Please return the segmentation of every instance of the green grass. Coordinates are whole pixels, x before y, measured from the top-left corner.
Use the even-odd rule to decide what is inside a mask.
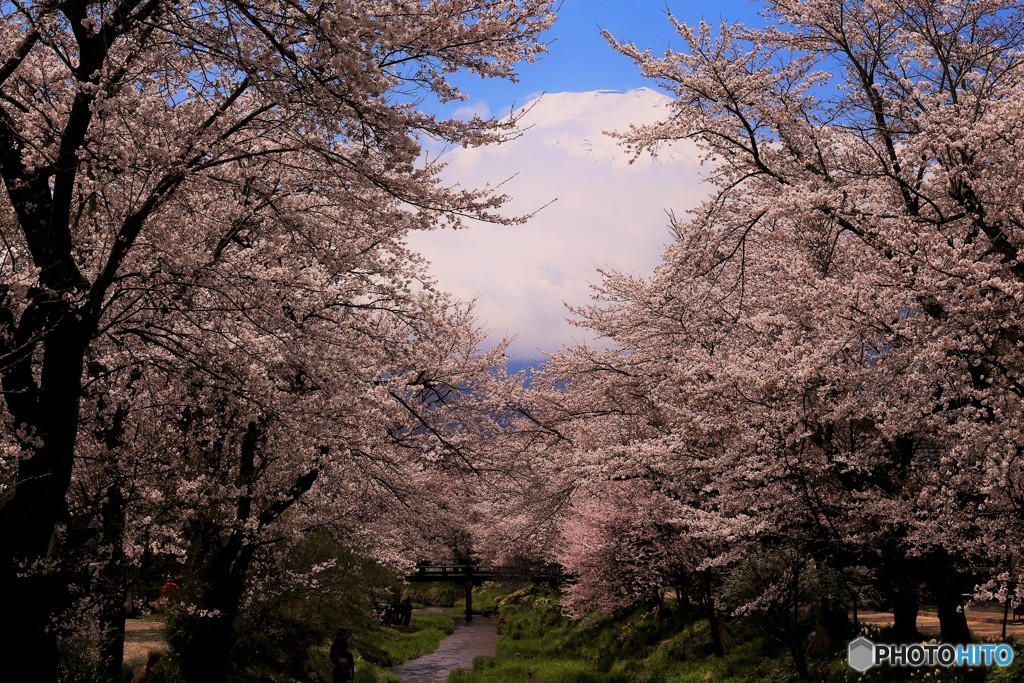
[[[454,620],[443,614],[413,614],[409,628],[376,626],[368,630],[355,633],[350,640],[350,647],[356,659],[355,683],[398,683],[398,677],[387,667],[405,662],[437,649],[442,639],[454,630]],[[331,681],[331,668],[327,654],[330,645],[326,643],[310,652],[308,681]],[[183,681],[171,657],[164,657],[159,661],[155,673],[158,683],[179,683]],[[253,668],[245,673],[246,680],[258,680],[277,683],[297,683],[296,679],[273,671]],[[143,663],[139,659],[125,664],[125,681],[130,680],[135,669]]]
[[[377,626],[367,631],[356,633],[350,638],[350,647],[355,657],[355,683],[398,683],[398,677],[388,667],[405,662],[437,649],[442,639],[454,630],[454,621],[443,614],[422,615],[414,614],[409,628]],[[327,656],[329,645],[325,644],[317,653],[313,668],[320,681],[331,681],[331,669]]]
[[[706,623],[689,615],[670,614],[661,618],[652,611],[641,609],[604,618],[571,621],[562,616],[557,594],[537,589],[524,589],[498,599],[501,624],[497,658],[478,658],[472,672],[454,672],[447,683],[659,683],[665,681],[676,683],[706,683],[710,681],[755,681],[782,682],[792,679],[791,669],[785,655],[766,646],[759,637],[746,637],[731,641],[724,657],[713,657],[710,652],[710,639]]]
[[[472,595],[474,613],[479,615],[494,616],[498,614],[500,602],[516,588],[522,587],[488,581],[474,587]],[[457,613],[462,614],[465,608],[465,598],[464,593],[456,602]]]
[[[498,656],[477,658],[472,671],[458,671],[449,676],[448,683],[709,683],[785,682],[797,679],[788,653],[766,641],[750,623],[737,619],[730,624],[733,634],[725,641],[726,651],[722,657],[712,656],[707,623],[692,614],[670,612],[665,618],[641,608],[607,617],[572,622],[561,615],[557,595],[539,589],[525,589],[496,598],[500,611]],[[904,681],[974,683],[1024,683],[1024,654],[1019,647],[1013,667],[980,671],[873,670],[861,676],[847,666],[844,654],[811,661],[812,680],[833,683],[858,683]]]
[[[442,639],[454,631],[454,621],[444,614],[432,614],[428,615],[414,614],[409,629],[398,627],[377,627],[368,632],[357,634],[352,638],[352,649],[354,653],[378,665],[389,666],[405,662],[437,649]]]
[[[378,666],[370,662],[358,658],[355,664],[355,672],[354,683],[399,683],[398,676],[386,668]],[[328,678],[324,680],[332,680]]]
[[[449,675],[446,683],[520,683],[538,681],[554,683],[603,683],[620,680],[593,670],[592,666],[584,662],[561,659],[525,659],[508,661],[491,658],[478,658],[474,663],[473,671],[458,670]]]
[[[426,606],[453,607],[459,602],[464,600],[464,586],[452,582],[434,582],[423,584],[415,584],[406,589],[405,593],[411,598],[415,606]]]
[[[448,608],[451,614],[463,614],[465,607],[465,590],[463,585],[452,582],[439,582],[430,584],[411,587],[405,590],[416,606],[434,606]],[[509,593],[509,588],[502,584],[495,582],[485,582],[473,588],[473,606],[475,614],[492,615],[497,613],[497,601]]]

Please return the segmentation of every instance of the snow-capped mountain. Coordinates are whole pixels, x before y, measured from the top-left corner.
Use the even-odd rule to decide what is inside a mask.
[[[521,358],[535,358],[562,345],[586,339],[584,332],[567,324],[563,301],[577,305],[589,303],[589,283],[599,281],[598,267],[645,274],[656,264],[668,239],[666,210],[678,215],[697,204],[708,192],[702,185],[695,148],[685,141],[659,151],[656,159],[645,155],[632,164],[624,148],[604,131],[625,130],[632,124],[646,124],[667,116],[668,96],[643,87],[629,92],[603,91],[546,94],[523,105],[512,116],[519,116],[520,136],[504,145],[448,151],[441,159],[447,163],[446,178],[466,186],[493,185],[512,198],[504,213],[522,215],[544,207],[527,225],[511,227],[475,224],[468,230],[418,234],[409,241],[433,263],[433,271],[442,287],[464,298],[478,297],[478,314],[495,339],[515,334],[512,350]]]

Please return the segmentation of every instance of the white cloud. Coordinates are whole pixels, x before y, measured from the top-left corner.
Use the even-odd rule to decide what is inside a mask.
[[[489,107],[486,102],[480,101],[476,101],[467,104],[454,110],[452,117],[466,120],[471,119],[475,116],[484,119],[489,118],[491,113]]]
[[[702,184],[697,152],[690,143],[679,143],[654,159],[644,157],[629,165],[625,151],[602,130],[623,130],[631,123],[647,123],[664,116],[668,98],[647,88],[624,93],[606,91],[547,94],[524,116],[525,134],[503,146],[476,149],[456,149],[445,155],[447,180],[470,186],[494,185],[514,176],[501,190],[512,197],[504,212],[524,215],[550,203],[524,226],[505,227],[476,223],[466,230],[415,234],[409,243],[426,255],[441,286],[463,298],[478,297],[478,315],[494,341],[515,334],[512,352],[520,359],[536,358],[565,344],[588,339],[584,330],[569,325],[563,302],[579,305],[590,302],[589,283],[599,281],[598,267],[648,275],[669,240],[667,209],[680,213],[696,205],[709,192]]]

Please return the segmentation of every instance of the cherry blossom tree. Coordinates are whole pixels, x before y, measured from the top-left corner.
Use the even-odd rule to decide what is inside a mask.
[[[503,346],[480,352],[482,339],[469,308],[433,291],[417,260],[398,243],[382,241],[371,251],[355,240],[335,242],[343,224],[338,216],[326,243],[313,250],[261,253],[278,220],[251,235],[255,242],[223,262],[209,280],[198,280],[172,305],[161,299],[113,335],[128,354],[143,351],[148,370],[130,391],[135,409],[121,429],[133,429],[131,445],[115,458],[101,459],[105,476],[137,491],[127,511],[143,526],[127,535],[136,556],[150,549],[174,552],[184,563],[186,613],[176,618],[180,659],[191,680],[220,680],[231,665],[237,622],[247,614],[274,559],[316,530],[328,530],[338,541],[399,569],[416,556],[400,538],[416,529],[418,520],[440,517],[432,507],[462,497],[450,487],[454,475],[465,477],[493,462],[481,446],[487,434],[501,430],[496,421],[506,380],[491,371],[503,361]],[[401,215],[361,215],[356,223],[364,235],[375,225],[387,236],[400,224]],[[139,468],[140,433],[158,454],[141,486]],[[105,403],[123,393],[106,381],[94,394]],[[312,237],[315,216],[294,223]],[[219,311],[218,318],[196,317],[196,311]],[[113,642],[109,663],[121,662]],[[123,590],[108,602],[123,605]]]
[[[424,485],[434,470],[461,471],[477,459],[459,442],[471,440],[471,415],[457,409],[457,394],[475,389],[474,374],[484,375],[501,357],[501,349],[486,353],[476,351],[480,338],[463,308],[455,307],[447,321],[437,315],[446,308],[423,294],[421,315],[400,319],[415,310],[407,305],[390,324],[376,307],[365,314],[367,331],[374,335],[357,343],[359,321],[348,311],[343,320],[308,321],[303,350],[293,349],[289,360],[257,366],[255,376],[229,379],[223,386],[206,373],[172,405],[179,417],[163,420],[177,433],[165,442],[179,446],[174,459],[182,468],[170,480],[177,487],[167,495],[172,501],[195,501],[177,516],[192,585],[186,593],[192,617],[187,620],[190,637],[179,644],[183,668],[192,680],[221,680],[230,662],[235,623],[250,595],[261,590],[251,570],[279,545],[294,545],[315,529],[331,529],[336,537],[384,560],[399,547],[390,547],[385,537],[369,542],[374,532],[392,522],[391,535],[402,527],[387,511],[396,507],[412,513],[430,487]],[[246,362],[223,362],[223,368],[247,368]],[[186,368],[184,380],[167,384],[183,388],[189,376]]]
[[[569,452],[584,482],[628,478],[673,482],[675,495],[704,511],[735,550],[805,558],[824,573],[873,572],[881,585],[902,583],[897,618],[912,633],[917,600],[904,598],[924,584],[938,606],[944,640],[968,638],[960,597],[982,578],[1006,577],[1022,519],[1021,384],[1022,213],[1017,135],[1022,107],[1020,46],[1024,20],[1016,3],[810,0],[767,4],[768,28],[689,26],[670,16],[686,48],[660,55],[608,39],[677,98],[665,120],[619,133],[631,154],[642,154],[687,137],[702,146],[713,197],[687,218],[672,221],[675,241],[650,279],[605,272],[593,306],[579,309],[581,322],[611,341],[612,350],[570,349],[555,358],[551,385],[564,383],[563,414],[591,424]],[[827,626],[838,604],[818,611]]]
[[[817,398],[827,418],[808,425],[811,444],[825,447],[826,458],[842,457],[846,488],[874,499],[856,512],[903,528],[901,546],[939,570],[926,578],[938,604],[945,638],[964,639],[967,628],[957,610],[958,594],[971,585],[957,570],[983,567],[993,559],[977,541],[993,547],[1016,527],[1020,509],[1020,453],[1012,437],[1020,399],[1019,243],[1020,207],[1013,202],[1019,177],[1011,131],[1020,102],[1018,43],[1022,28],[1019,8],[1010,3],[781,3],[768,7],[780,25],[760,32],[725,26],[716,37],[707,25],[694,29],[675,23],[691,52],[658,58],[621,43],[617,46],[680,96],[672,119],[628,135],[640,149],[677,137],[696,137],[717,162],[714,180],[722,189],[712,203],[684,229],[688,239],[709,241],[708,276],[722,275],[732,288],[725,312],[766,322],[814,317],[820,324],[791,331],[792,340],[770,346],[776,354],[800,348],[787,376],[805,381],[814,367]],[[751,258],[756,245],[775,241],[769,257]],[[759,338],[774,341],[777,327],[761,325]],[[760,286],[746,276],[765,268]],[[859,348],[860,361],[844,363]],[[815,327],[828,335],[814,340]],[[834,436],[845,425],[847,437]]]
[[[489,191],[448,189],[440,182],[437,166],[417,167],[418,137],[428,135],[453,144],[474,145],[500,140],[505,131],[497,122],[440,120],[416,107],[421,97],[462,98],[446,76],[462,69],[487,77],[511,77],[515,63],[544,49],[537,36],[551,21],[550,3],[542,0],[443,0],[409,3],[378,2],[174,3],[158,0],[108,3],[75,1],[3,3],[0,48],[0,169],[5,191],[1,373],[8,430],[0,590],[11,599],[0,638],[13,678],[52,680],[55,624],[66,602],[55,565],[66,537],[67,493],[75,469],[87,369],[108,374],[129,370],[102,357],[103,348],[136,344],[134,368],[171,356],[186,364],[196,357],[187,337],[221,340],[220,361],[280,363],[277,374],[227,373],[244,382],[233,390],[257,393],[272,383],[304,383],[303,375],[263,343],[283,330],[265,317],[286,317],[295,328],[308,323],[323,311],[376,306],[378,288],[397,289],[387,302],[412,301],[414,285],[407,279],[382,281],[406,230],[458,221],[463,214],[492,219],[501,199]],[[261,424],[266,414],[251,408],[235,414],[245,423]],[[353,336],[353,345],[390,331],[371,327]],[[333,368],[344,392],[346,367]],[[265,295],[258,288],[268,282],[277,286]],[[310,462],[327,455],[313,447]]]

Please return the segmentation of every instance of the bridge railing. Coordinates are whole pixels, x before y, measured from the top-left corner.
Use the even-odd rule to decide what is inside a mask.
[[[468,578],[477,583],[498,578],[503,575],[500,568],[481,565],[473,565],[446,563],[419,563],[414,570],[405,577],[407,581],[413,582],[430,581],[451,581],[462,582]]]
[[[420,576],[445,576],[449,575],[460,576],[464,576],[468,574],[477,575],[491,575],[497,573],[497,568],[480,565],[469,565],[434,563],[429,564],[420,564],[416,566],[414,573]]]

